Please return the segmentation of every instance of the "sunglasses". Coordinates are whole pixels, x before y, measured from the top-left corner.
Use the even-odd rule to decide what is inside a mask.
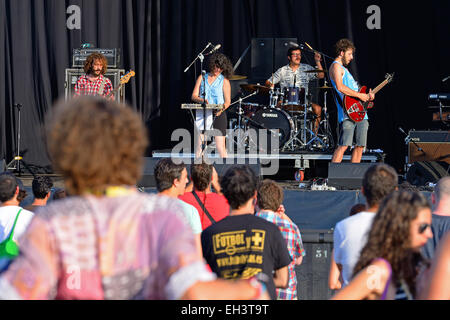
[[[420,235],[421,234],[425,232],[427,228],[431,228],[431,225],[426,223],[422,223],[424,224],[419,225],[418,231]]]

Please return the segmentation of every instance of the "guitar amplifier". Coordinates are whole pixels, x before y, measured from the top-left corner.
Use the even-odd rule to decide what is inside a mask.
[[[410,141],[408,145],[408,163],[411,163],[419,161],[443,161],[450,164],[450,131],[417,131],[413,130],[409,132]],[[420,151],[412,141],[413,141],[424,151]]]
[[[74,94],[74,88],[77,81],[79,77],[85,74],[83,69],[67,68],[65,71],[65,99],[66,101],[72,98]],[[112,83],[115,89],[120,83],[120,79],[125,73],[125,69],[108,69],[105,75],[108,79],[110,79]],[[123,85],[118,91],[115,95],[116,101],[120,103],[125,103],[125,89],[126,85]]]
[[[72,67],[76,68],[77,67],[84,67],[85,61],[89,55],[93,53],[98,52],[102,54],[106,57],[107,61],[107,66],[113,68],[120,68],[120,58],[119,49],[112,49],[90,48],[82,48],[80,49],[73,49],[73,56]]]

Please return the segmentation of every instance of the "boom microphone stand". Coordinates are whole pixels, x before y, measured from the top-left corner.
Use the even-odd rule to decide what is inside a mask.
[[[20,164],[22,163],[29,172],[34,176],[34,174],[28,166],[23,160],[23,158],[20,154],[20,150],[21,130],[21,112],[22,104],[14,104],[13,106],[17,108],[18,112],[18,117],[17,144],[17,152],[12,161],[7,165],[6,170],[14,170],[18,173],[20,177],[21,173],[21,168]]]

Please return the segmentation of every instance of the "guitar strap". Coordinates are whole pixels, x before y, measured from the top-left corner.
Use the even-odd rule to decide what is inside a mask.
[[[99,96],[103,96],[104,88],[106,81],[106,79],[103,75],[103,79],[99,87],[98,94]]]

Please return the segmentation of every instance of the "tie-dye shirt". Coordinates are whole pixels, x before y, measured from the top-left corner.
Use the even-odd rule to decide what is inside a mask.
[[[56,201],[38,210],[27,231],[20,241],[21,254],[0,277],[0,298],[25,299],[179,299],[190,286],[198,281],[206,281],[214,279],[214,275],[207,271],[204,264],[198,256],[192,232],[181,216],[182,210],[176,200],[169,198],[135,192],[122,197],[73,197]]]

